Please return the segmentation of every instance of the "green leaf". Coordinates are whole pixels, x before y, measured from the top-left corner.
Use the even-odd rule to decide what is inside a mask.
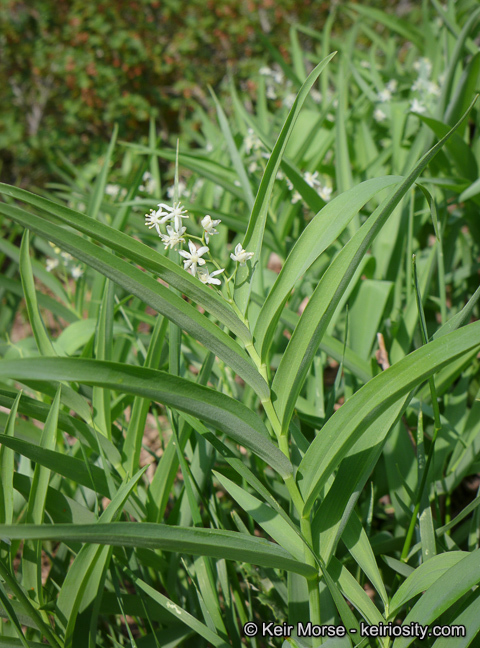
[[[245,196],[245,201],[249,209],[252,209],[254,202],[254,198],[249,180],[247,175],[241,158],[236,147],[234,139],[229,126],[227,118],[217,97],[211,88],[210,89],[216,107],[218,120],[224,137],[226,142],[232,163],[236,171]]]
[[[281,311],[293,287],[299,279],[325,250],[329,246],[336,240],[351,220],[366,203],[381,190],[401,182],[402,178],[398,176],[388,176],[383,178],[368,180],[338,196],[330,202],[315,216],[302,233],[296,242],[286,260],[275,282],[267,297],[258,317],[254,332],[255,345],[259,350],[263,361],[265,361]]]
[[[189,554],[209,556],[295,572],[308,578],[317,574],[317,570],[311,566],[293,559],[288,552],[278,545],[258,537],[230,531],[205,528],[186,528],[156,524],[145,523],[111,522],[106,529],[103,524],[89,525],[0,525],[0,536],[17,539],[55,540],[61,542],[74,541],[86,543],[129,547],[138,547]]]
[[[26,514],[26,521],[33,524],[43,524],[45,509],[45,505],[50,475],[50,470],[44,466],[36,464],[31,489],[29,496]],[[25,542],[23,550],[22,581],[26,590],[32,590],[38,603],[43,603],[43,597],[41,565],[41,546],[37,543]],[[53,402],[40,439],[40,448],[47,450],[54,450],[56,444],[57,428],[61,391],[63,387],[59,386]]]
[[[450,569],[454,567],[469,554],[462,551],[451,551],[433,557],[416,568],[407,578],[397,590],[390,602],[389,611],[389,618],[395,618],[399,610],[414,597],[428,589],[436,583],[438,579],[442,576]]]
[[[323,70],[336,53],[332,53],[320,62],[311,73],[303,85],[291,109],[271,154],[260,185],[250,217],[248,226],[243,243],[244,249],[256,252],[253,265],[249,263],[238,268],[235,287],[235,300],[241,311],[245,313],[248,305],[255,265],[259,264],[268,209],[276,177],[285,149],[299,113],[311,88]]]
[[[253,365],[245,352],[222,330],[214,324],[204,315],[200,314],[196,308],[148,275],[125,261],[82,238],[64,229],[18,208],[0,203],[0,210],[11,218],[59,245],[124,288],[128,292],[136,296],[192,335],[222,359],[264,398],[268,397],[269,391],[268,386]]]
[[[15,462],[14,452],[5,445],[0,445],[0,452],[0,523],[11,524],[13,521],[14,501],[13,496],[13,482]],[[5,428],[5,434],[10,437],[14,437],[14,428],[19,402],[23,392],[19,392],[11,406],[11,410]]]
[[[288,524],[283,520],[281,516],[268,505],[264,503],[224,476],[214,470],[215,476],[226,491],[235,499],[239,506],[253,518],[277,543],[285,549],[298,560],[302,561],[304,557],[305,547],[300,538]]]
[[[313,295],[308,303],[283,356],[272,385],[272,390],[276,397],[274,405],[282,424],[282,429],[286,430],[298,396],[302,388],[304,381],[323,335],[344,293],[360,262],[386,220],[426,166],[459,126],[460,122],[422,158],[401,185],[375,211],[337,256],[322,277]]]
[[[285,478],[293,473],[290,461],[269,439],[267,430],[258,415],[241,403],[225,395],[214,390],[159,370],[116,363],[83,359],[45,358],[33,358],[0,362],[0,376],[19,379],[39,380],[47,374],[51,380],[58,379],[99,386],[142,396],[187,413],[208,423],[242,445],[250,449]]]
[[[350,398],[328,421],[310,446],[302,460],[298,470],[297,480],[305,501],[305,513],[310,510],[320,490],[337,465],[372,422],[403,396],[453,360],[480,346],[480,322],[474,322],[420,348],[371,380]]]
[[[429,625],[443,613],[455,604],[466,593],[480,582],[480,550],[476,550],[463,558],[449,569],[430,586],[404,619],[403,625],[417,622],[423,625]],[[406,648],[412,644],[414,637],[400,637],[395,642],[396,648]],[[432,564],[433,558],[426,565]],[[442,558],[445,554],[436,558]]]
[[[121,255],[139,265],[154,272],[167,283],[196,302],[218,319],[245,342],[250,341],[251,337],[247,328],[234,313],[229,305],[214,291],[208,288],[166,257],[141,242],[114,228],[94,220],[79,212],[24,190],[0,183],[0,193],[10,196],[47,212],[63,223],[87,235],[94,240],[107,246]],[[43,283],[52,289],[46,282],[50,276],[45,270],[40,277]]]
[[[65,629],[64,641],[65,648],[69,648],[73,641],[73,634],[78,614],[90,604],[97,594],[96,590],[101,580],[102,574],[111,556],[111,550],[104,547],[99,547],[94,543],[84,545],[69,568],[60,590],[57,600],[58,618]],[[97,528],[109,524],[118,517],[122,510],[133,489],[147,468],[145,467],[129,480],[121,486],[99,519],[96,525],[89,525]],[[52,528],[56,528],[54,524]]]

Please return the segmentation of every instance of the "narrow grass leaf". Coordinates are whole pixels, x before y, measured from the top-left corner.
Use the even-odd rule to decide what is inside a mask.
[[[282,518],[282,517],[269,506],[218,472],[214,471],[215,476],[223,487],[246,513],[247,513],[281,546],[289,552],[295,558],[302,561],[304,557],[304,545],[299,537]]]
[[[24,190],[0,183],[0,192],[43,210],[63,223],[90,237],[94,240],[107,246],[122,256],[155,273],[162,279],[203,307],[244,341],[249,341],[251,337],[249,331],[229,306],[216,292],[209,289],[169,259],[136,239],[107,225],[91,219],[79,212]],[[47,283],[48,278],[53,278],[44,270],[39,279],[55,292],[54,288]]]
[[[295,572],[308,578],[317,574],[317,570],[312,566],[293,559],[288,552],[278,545],[261,538],[231,531],[203,528],[183,528],[161,524],[118,522],[111,522],[108,526],[100,524],[92,525],[0,525],[0,536],[16,539],[54,540],[64,542],[73,540],[83,543],[145,548],[221,558]]]
[[[337,256],[322,277],[301,318],[290,340],[272,384],[272,390],[276,395],[275,407],[282,424],[283,429],[287,429],[294,406],[322,337],[359,263],[377,234],[397,205],[429,162],[448,140],[462,122],[458,122],[455,127],[426,154],[422,158],[404,181],[372,215]],[[473,101],[469,109],[473,107]],[[467,112],[462,119],[466,118]]]
[[[254,331],[255,344],[261,353],[262,361],[265,361],[283,307],[297,281],[324,251],[330,245],[335,241],[358,211],[381,190],[401,182],[402,178],[398,176],[387,176],[387,177],[369,180],[336,197],[319,212],[306,227],[296,242],[286,260],[260,312]]]
[[[389,618],[394,618],[400,609],[414,597],[428,589],[437,582],[437,580],[466,557],[469,553],[462,551],[451,551],[433,557],[428,561],[422,564],[414,570],[400,586],[390,601],[389,612]]]
[[[23,548],[22,579],[25,589],[32,593],[37,603],[43,604],[41,547],[39,543],[26,541]],[[50,470],[40,464],[36,464],[31,489],[28,500],[26,515],[27,522],[33,524],[42,524],[44,520],[46,498],[50,476]],[[54,450],[56,443],[58,417],[61,391],[63,387],[59,386],[40,438],[40,447],[46,450]]]
[[[22,626],[17,616],[12,604],[4,587],[2,582],[0,580],[0,604],[5,611],[6,615],[12,624],[19,637],[19,641],[18,645],[24,646],[25,648],[29,648],[29,644],[26,639],[22,629]]]
[[[13,520],[14,503],[13,496],[13,483],[15,463],[14,451],[2,444],[0,448],[0,523],[7,524],[12,524]],[[12,404],[5,428],[5,436],[14,437],[14,431],[15,423],[19,402],[23,392],[19,392]]]
[[[248,226],[243,243],[244,249],[254,251],[256,256],[254,264],[240,266],[237,272],[234,298],[242,313],[246,312],[252,285],[251,281],[255,268],[255,264],[259,264],[263,240],[266,219],[275,180],[288,141],[301,109],[309,92],[323,70],[328,64],[335,54],[333,53],[320,62],[311,73],[303,85],[291,109],[271,154],[260,185],[250,217]]]
[[[33,275],[29,251],[30,239],[29,232],[27,229],[23,236],[20,251],[20,274],[25,297],[25,301],[28,315],[33,334],[39,351],[41,355],[46,356],[53,357],[57,355],[55,350],[49,337],[38,307],[37,296]],[[90,422],[91,418],[91,413],[84,399],[66,384],[63,393],[63,400],[85,420]]]
[[[228,151],[233,165],[236,171],[242,188],[244,192],[246,205],[251,210],[254,204],[254,198],[250,183],[241,158],[238,152],[227,118],[217,97],[213,90],[210,88],[211,94],[215,103],[219,124],[226,142]]]
[[[129,570],[125,570],[138,589],[141,589],[152,600],[160,605],[182,623],[186,625],[198,635],[202,637],[216,648],[229,648],[230,644],[211,630],[204,624],[180,606],[156,590]]]
[[[268,397],[269,392],[267,384],[255,368],[245,352],[222,330],[210,321],[206,316],[199,313],[197,309],[154,279],[132,265],[84,239],[33,215],[11,206],[0,204],[0,212],[8,210],[8,216],[52,241],[56,242],[72,254],[100,272],[168,318],[201,342],[222,359],[247,382],[256,389],[261,397]]]
[[[74,381],[92,385],[99,385],[127,393],[136,394],[198,417],[224,433],[238,443],[250,449],[284,477],[291,475],[292,469],[290,461],[269,439],[268,432],[259,416],[240,402],[214,390],[162,371],[141,367],[85,359],[41,358],[34,358],[0,362],[0,376],[19,379],[39,380],[46,374],[53,380],[60,376],[62,380]]]
[[[102,200],[105,194],[105,188],[111,164],[112,157],[115,146],[118,133],[118,125],[115,124],[111,139],[105,155],[103,158],[103,162],[101,170],[96,179],[88,207],[88,216],[95,220],[98,218]]]
[[[345,527],[342,538],[349,552],[375,588],[381,597],[384,606],[388,605],[388,598],[383,580],[379,570],[366,532],[356,514],[354,512],[350,517]]]
[[[426,625],[430,624],[458,601],[473,587],[477,586],[480,581],[480,550],[476,550],[463,558],[449,569],[430,586],[404,619],[403,625],[416,622]],[[395,648],[406,648],[412,644],[414,637],[400,637],[395,642]],[[441,554],[437,559],[444,557],[449,554]],[[425,564],[430,564],[433,560]]]
[[[305,500],[305,513],[310,510],[321,488],[343,457],[372,422],[403,396],[453,360],[480,346],[480,322],[475,322],[438,340],[429,343],[411,354],[371,380],[350,398],[328,421],[308,449],[299,467],[297,479]]]
[[[93,543],[84,545],[75,558],[66,575],[57,598],[58,617],[65,627],[64,639],[66,648],[72,645],[74,629],[78,614],[91,603],[94,597],[103,572],[111,555],[111,550],[107,547],[98,547]],[[96,526],[101,527],[117,519],[133,489],[145,471],[146,466],[127,482],[122,485],[100,517]]]
[[[453,625],[460,626],[460,630],[465,628],[465,636],[458,635],[455,639],[455,648],[466,648],[473,645],[477,642],[476,638],[480,630],[480,593],[478,587],[460,607],[461,611],[448,619],[448,625],[453,626]],[[452,637],[442,637],[434,643],[433,648],[451,648],[452,641]]]

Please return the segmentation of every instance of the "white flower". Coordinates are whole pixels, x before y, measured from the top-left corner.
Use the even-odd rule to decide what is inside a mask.
[[[390,92],[392,93],[396,91],[398,84],[397,80],[395,79],[391,79],[386,85],[386,89]]]
[[[157,212],[157,216],[163,216],[158,222],[162,224],[168,221],[174,220],[175,230],[178,231],[181,229],[182,225],[181,219],[185,218],[189,218],[186,209],[183,208],[180,202],[175,202],[177,203],[173,203],[173,207],[169,205],[162,203],[158,204],[159,209]]]
[[[321,103],[322,99],[322,93],[315,89],[311,89],[310,94],[315,103]]]
[[[298,190],[295,190],[292,195],[291,202],[292,204],[296,204],[298,202],[302,200],[302,197]]]
[[[239,262],[242,266],[246,265],[246,262],[254,256],[254,252],[247,252],[243,249],[240,243],[235,247],[234,253],[231,253],[230,256],[234,261]]]
[[[249,164],[248,169],[249,173],[254,173],[258,168],[258,163],[255,161],[253,161]]]
[[[175,249],[178,244],[186,241],[182,237],[186,230],[186,227],[181,227],[179,231],[177,231],[169,225],[167,225],[166,230],[167,230],[167,234],[160,233],[160,237],[165,246],[165,249],[172,248],[170,249]]]
[[[391,91],[387,88],[384,89],[378,93],[378,98],[381,103],[390,101],[392,95]]]
[[[374,112],[374,118],[377,122],[381,122],[385,120],[386,118],[386,114],[379,108],[377,108]]]
[[[158,211],[151,209],[149,214],[145,214],[145,223],[150,229],[154,227],[156,228],[158,234],[161,235],[160,228],[160,224],[164,222],[162,218],[161,219],[162,213],[160,210]]]
[[[63,259],[68,262],[73,260],[73,256],[70,254],[66,252],[61,252],[60,254]]]
[[[328,186],[322,187],[324,186],[321,186],[318,193],[319,193],[320,197],[327,203],[330,199],[332,192],[332,188]]]
[[[77,266],[72,267],[70,271],[71,275],[73,279],[78,279],[82,276],[84,272],[83,268],[79,265],[75,265]]]
[[[304,173],[304,179],[307,184],[311,187],[314,188],[321,185],[318,179],[318,171],[315,171],[312,175],[312,173],[308,171]]]
[[[274,70],[272,76],[274,82],[280,85],[284,82],[284,74],[282,70]]]
[[[412,84],[411,89],[413,91],[424,92],[428,92],[429,87],[431,83],[426,79],[422,77],[418,77],[414,83]],[[435,85],[437,84],[432,84]]]
[[[426,109],[416,98],[411,102],[410,111],[410,112],[423,113],[424,113]]]
[[[46,272],[50,272],[54,269],[59,265],[59,260],[55,258],[47,258],[46,263]]]
[[[191,269],[191,273],[194,277],[196,275],[197,265],[204,265],[206,261],[202,257],[210,249],[206,246],[201,247],[197,250],[195,245],[192,241],[188,241],[188,242],[190,253],[180,249],[179,254],[185,258],[184,265],[185,270]]]
[[[214,276],[218,275],[225,271],[223,269],[217,270],[211,273],[209,273],[208,269],[204,268],[198,268],[198,272],[197,275],[201,282],[205,284],[212,284],[221,285],[221,281]]]
[[[430,76],[432,69],[432,64],[431,62],[428,58],[424,57],[418,60],[413,64],[413,68],[417,71],[426,75],[424,76]]]
[[[111,197],[115,197],[119,191],[121,186],[112,184],[107,184],[105,187],[105,193]]]
[[[207,215],[202,219],[201,224],[205,232],[205,240],[208,245],[209,241],[209,237],[213,235],[218,234],[217,230],[214,229],[217,225],[221,223],[221,219],[212,220],[211,216]]]

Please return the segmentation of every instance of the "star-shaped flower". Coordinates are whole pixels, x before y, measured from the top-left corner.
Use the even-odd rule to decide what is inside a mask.
[[[156,211],[151,209],[149,214],[145,214],[145,223],[151,230],[154,226],[159,235],[161,235],[160,224],[165,221],[161,218],[162,214],[161,210]]]
[[[161,217],[158,223],[162,224],[173,219],[176,232],[180,230],[182,226],[182,218],[189,218],[187,210],[183,208],[180,202],[175,202],[172,206],[162,203],[158,204],[159,209],[156,216]]]
[[[202,219],[201,224],[205,232],[205,240],[208,245],[209,241],[209,236],[214,235],[218,233],[214,228],[221,223],[221,219],[212,220],[211,215],[207,215]]]
[[[196,275],[197,265],[204,265],[206,261],[202,257],[210,249],[206,246],[201,247],[197,250],[195,245],[192,241],[188,241],[190,253],[183,250],[179,250],[179,254],[185,258],[184,265],[184,269],[187,270],[190,268],[191,273],[194,277]]]
[[[165,249],[170,248],[174,250],[179,243],[185,242],[185,238],[182,238],[187,228],[183,227],[178,231],[169,225],[166,226],[167,234],[160,233],[161,240],[165,245]]]
[[[234,254],[229,254],[233,261],[239,262],[241,266],[245,266],[247,261],[254,256],[254,252],[247,252],[243,249],[241,244],[238,244],[235,248]]]
[[[207,284],[212,284],[221,285],[221,281],[214,276],[221,274],[225,269],[220,269],[213,272],[209,273],[208,269],[204,268],[198,268],[198,277],[202,283]]]

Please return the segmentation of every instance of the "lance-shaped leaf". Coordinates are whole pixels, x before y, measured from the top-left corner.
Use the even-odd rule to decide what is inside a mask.
[[[477,549],[450,568],[431,585],[411,610],[404,620],[403,625],[416,622],[425,625],[430,624],[449,608],[454,605],[472,588],[478,585],[480,581],[480,549]],[[400,637],[395,642],[396,648],[406,648],[411,645],[415,638]]]
[[[161,524],[113,522],[107,525],[70,525],[66,524],[50,525],[0,525],[0,535],[13,539],[27,539],[65,541],[73,540],[84,543],[109,545],[127,547],[136,547],[226,559],[295,572],[308,578],[316,575],[317,571],[314,567],[294,559],[287,551],[278,545],[264,539],[232,531],[204,528],[184,528]]]
[[[239,267],[236,278],[235,293],[235,299],[241,311],[245,313],[247,308],[251,289],[251,277],[249,273],[254,271],[254,264],[258,263],[262,245],[266,219],[271,196],[279,167],[287,144],[301,109],[311,89],[321,73],[335,54],[334,52],[321,61],[311,73],[303,85],[291,109],[279,136],[268,162],[256,197],[243,243],[244,248],[256,253],[252,269],[249,264]]]
[[[453,360],[480,346],[480,320],[442,337],[420,348],[371,380],[350,398],[327,422],[306,452],[298,469],[297,479],[305,501],[305,513],[309,512],[321,488],[352,446],[373,421],[416,386],[429,378],[432,374],[446,366]]]
[[[392,212],[423,170],[459,126],[469,111],[461,119],[447,135],[425,154],[401,184],[375,211],[337,256],[322,277],[313,295],[308,303],[283,356],[273,382],[272,389],[276,397],[275,406],[284,430],[286,430],[297,399],[318,347],[332,317],[349,283],[372,242]],[[474,101],[470,106],[469,110],[473,107]]]
[[[250,334],[247,328],[236,315],[227,303],[214,291],[207,287],[169,259],[141,242],[118,230],[67,207],[19,188],[0,183],[0,193],[7,195],[43,210],[61,222],[87,235],[92,239],[107,246],[126,258],[156,273],[167,283],[193,300],[218,319],[245,342],[250,340]]]
[[[93,243],[60,227],[16,207],[0,203],[0,211],[29,229],[57,244],[122,287],[128,292],[135,295],[186,331],[212,351],[258,392],[261,398],[267,398],[269,393],[268,386],[245,353],[237,343],[193,306],[151,277],[137,268]]]
[[[335,241],[351,220],[370,199],[381,190],[401,182],[402,178],[398,176],[388,176],[383,178],[368,180],[338,196],[324,207],[310,222],[296,242],[285,262],[259,314],[254,333],[255,344],[259,350],[262,360],[265,361],[271,341],[283,307],[297,281],[324,251],[329,246]]]
[[[248,448],[285,478],[292,473],[292,466],[288,458],[270,441],[268,432],[259,416],[240,402],[212,389],[162,371],[117,363],[84,359],[46,358],[32,358],[0,362],[0,377],[22,380],[40,380],[47,375],[52,380],[64,380],[99,386],[141,396],[190,414],[221,431],[238,443]]]

